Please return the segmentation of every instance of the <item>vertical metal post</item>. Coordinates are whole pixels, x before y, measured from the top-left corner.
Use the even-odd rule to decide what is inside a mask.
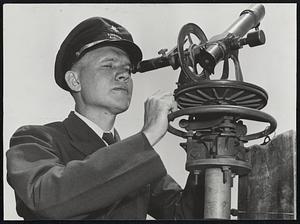
[[[205,194],[204,215],[204,219],[230,219],[231,199],[231,172],[228,167],[224,169],[218,168],[209,168],[205,170]]]

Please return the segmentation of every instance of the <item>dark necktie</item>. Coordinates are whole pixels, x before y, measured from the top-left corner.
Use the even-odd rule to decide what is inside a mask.
[[[112,133],[110,132],[104,132],[102,138],[102,139],[106,141],[108,145],[110,145],[116,142],[116,140],[114,138]]]

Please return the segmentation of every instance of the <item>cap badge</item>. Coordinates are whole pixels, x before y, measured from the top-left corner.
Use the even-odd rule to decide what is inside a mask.
[[[110,29],[115,32],[118,33],[119,31],[117,27],[113,26],[111,26]]]
[[[121,37],[113,33],[107,33],[107,34],[110,40],[111,39],[123,39]]]

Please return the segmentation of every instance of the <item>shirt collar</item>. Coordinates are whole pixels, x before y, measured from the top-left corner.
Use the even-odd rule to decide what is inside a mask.
[[[76,115],[90,127],[101,139],[102,137],[104,132],[111,132],[114,136],[114,127],[113,127],[108,131],[103,131],[103,129],[102,129],[96,124],[95,123],[84,116],[75,111],[74,110],[75,115]]]

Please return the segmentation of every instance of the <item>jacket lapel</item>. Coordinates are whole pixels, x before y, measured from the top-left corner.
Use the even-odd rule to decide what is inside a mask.
[[[69,114],[69,116],[63,122],[64,125],[70,137],[71,143],[75,148],[87,156],[88,155],[103,147],[107,146],[106,145],[102,139],[83,121],[78,117],[77,117],[73,111]]]
[[[114,131],[114,137],[116,141],[116,142],[121,141],[121,139],[119,135],[119,134],[115,128]]]

